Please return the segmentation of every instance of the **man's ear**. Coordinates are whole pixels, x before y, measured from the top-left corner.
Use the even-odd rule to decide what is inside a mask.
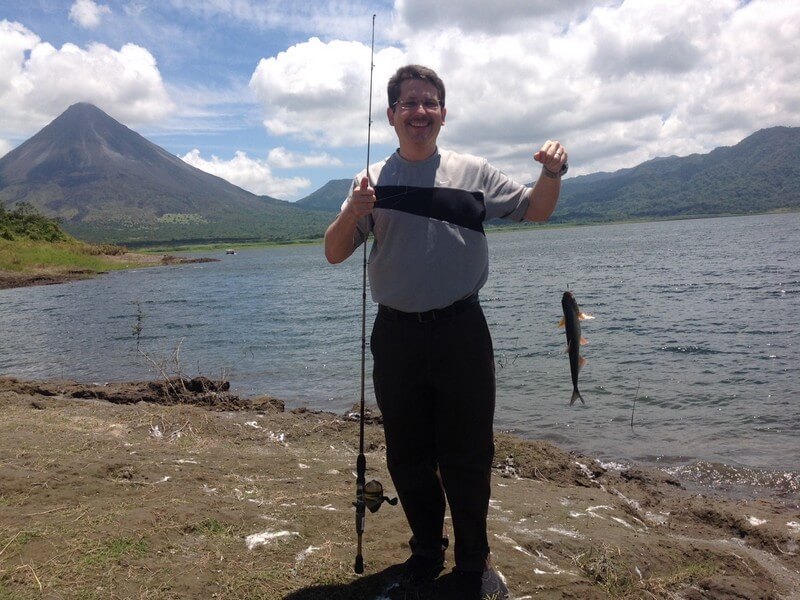
[[[390,125],[394,127],[394,111],[391,107],[387,107],[387,117]]]
[[[446,109],[447,108],[442,107],[441,110],[441,125],[445,125]]]

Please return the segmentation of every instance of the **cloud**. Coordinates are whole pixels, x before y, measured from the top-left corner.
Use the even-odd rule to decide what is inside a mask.
[[[534,173],[530,150],[546,138],[558,138],[567,144],[577,173],[623,168],[655,156],[706,151],[718,145],[732,143],[759,128],[780,123],[800,124],[800,111],[791,104],[799,69],[787,53],[798,53],[798,8],[786,3],[771,3],[768,11],[760,1],[742,7],[736,2],[711,0],[701,6],[688,2],[625,2],[620,5],[595,8],[583,20],[574,22],[555,36],[544,23],[529,36],[486,36],[475,33],[460,41],[458,32],[445,31],[416,40],[415,46],[430,49],[451,90],[446,138],[464,150],[487,150],[519,179]]]
[[[621,169],[656,156],[702,152],[735,142],[758,129],[778,124],[800,125],[800,98],[796,92],[800,69],[800,4],[786,0],[707,0],[700,4],[691,0],[609,0],[605,2],[574,0],[554,5],[537,0],[519,0],[490,4],[480,0],[464,0],[462,10],[419,0],[395,0],[395,19],[387,26],[390,42],[376,49],[373,142],[394,143],[393,131],[385,125],[385,82],[399,65],[415,61],[435,68],[444,79],[448,92],[448,117],[441,136],[441,146],[485,156],[513,176],[528,181],[538,172],[530,156],[547,139],[559,139],[569,147],[573,173]],[[312,38],[260,62],[249,83],[260,103],[267,132],[330,147],[364,144],[364,115],[368,85],[369,47],[363,43]]]
[[[566,22],[581,16],[592,6],[618,4],[615,0],[562,0],[556,3],[549,0],[505,0],[501,2],[488,2],[484,0],[460,0],[456,10],[451,3],[425,0],[396,0],[395,11],[399,16],[402,29],[407,36],[410,32],[423,30],[436,31],[445,28],[456,28],[465,32],[478,32],[494,34],[525,31],[535,22],[549,21]]]
[[[0,158],[1,158],[6,154],[13,149],[14,146],[9,142],[5,140],[1,139],[0,140]]]
[[[388,1],[377,3],[372,0],[349,0],[345,2],[338,0],[291,1],[283,0],[170,0],[170,4],[178,10],[201,16],[209,21],[223,19],[244,24],[250,27],[284,32],[291,31],[329,37],[342,36],[343,32],[347,32],[346,39],[368,39],[370,23],[369,16],[377,12],[381,14],[381,20],[385,23],[392,21]]]
[[[335,40],[326,44],[316,37],[295,45],[273,57],[261,60],[251,78],[250,85],[265,114],[264,125],[270,134],[301,139],[316,145],[328,145],[336,147],[364,144],[366,140],[368,120],[370,61],[370,47],[359,42]],[[385,84],[391,72],[403,62],[403,52],[395,48],[387,48],[376,52],[373,97],[373,118],[376,122],[387,123],[384,116],[386,104]],[[376,128],[376,140],[390,140],[388,127]]]
[[[126,124],[145,124],[162,137],[196,135],[220,144],[216,148],[246,147],[252,155],[250,125],[262,122],[271,152],[263,159],[246,159],[263,169],[312,168],[350,163],[349,152],[366,144],[370,68],[369,15],[377,11],[371,139],[382,150],[395,147],[396,139],[386,120],[385,84],[396,68],[412,61],[435,67],[447,84],[448,115],[440,140],[443,147],[484,156],[517,179],[528,181],[538,172],[530,155],[547,139],[559,139],[570,149],[571,174],[620,169],[657,156],[703,152],[734,143],[755,130],[774,125],[800,126],[800,60],[800,4],[793,0],[570,0],[554,3],[541,0],[461,0],[460,9],[423,0],[319,0],[169,0],[159,4],[115,4],[114,23],[125,20],[127,45],[69,44],[56,48],[19,23],[0,20],[0,139],[14,140],[37,130],[75,101],[91,101]],[[258,36],[276,48],[256,61],[251,51]],[[257,181],[283,181],[270,172]],[[165,84],[155,55],[169,74]],[[185,31],[180,46],[173,43],[179,31]],[[221,60],[235,53],[240,62]],[[197,140],[182,148],[202,147]],[[206,163],[234,163],[211,158]]]
[[[92,0],[76,0],[70,9],[69,14],[69,19],[82,27],[89,29],[93,29],[99,26],[104,15],[111,14],[111,9],[106,5],[98,4]]]
[[[237,151],[231,160],[224,160],[212,155],[210,160],[202,158],[198,149],[194,149],[180,158],[189,164],[204,171],[220,177],[246,190],[258,195],[268,195],[282,199],[295,198],[303,191],[308,190],[311,185],[310,180],[301,177],[285,178],[279,178],[274,176],[268,162],[248,157],[245,152]]]
[[[60,50],[45,42],[22,25],[4,20],[0,22],[0,135],[11,137],[28,135],[40,128],[76,102],[91,102],[125,124],[139,124],[157,121],[170,114],[175,107],[166,90],[154,57],[145,49],[134,44],[126,44],[117,50],[96,42],[83,48],[71,43],[64,44]]]
[[[342,161],[326,153],[308,154],[300,154],[289,151],[282,147],[278,147],[271,150],[268,155],[267,162],[277,168],[283,168],[283,169],[296,168],[334,167],[342,165]]]

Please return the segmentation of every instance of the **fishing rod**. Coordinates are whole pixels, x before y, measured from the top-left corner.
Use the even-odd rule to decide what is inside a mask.
[[[377,511],[385,500],[393,505],[397,504],[397,499],[390,499],[383,495],[383,487],[381,483],[375,480],[365,483],[366,469],[366,458],[364,453],[365,421],[365,375],[366,353],[366,292],[367,270],[367,232],[363,244],[362,287],[362,311],[360,397],[359,442],[359,451],[356,468],[356,484],[355,519],[357,538],[357,548],[354,568],[355,574],[362,574],[364,570],[364,563],[362,551],[362,544],[367,508],[373,513]],[[372,15],[372,31],[370,67],[369,104],[366,167],[366,176],[369,177],[372,113],[375,23],[376,15]]]

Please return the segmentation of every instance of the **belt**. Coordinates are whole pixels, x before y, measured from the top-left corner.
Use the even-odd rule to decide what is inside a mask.
[[[378,313],[381,317],[396,321],[416,321],[422,323],[451,318],[463,312],[471,307],[479,304],[478,294],[475,293],[470,296],[454,303],[446,307],[422,312],[408,312],[400,311],[384,305],[380,304],[378,308]]]

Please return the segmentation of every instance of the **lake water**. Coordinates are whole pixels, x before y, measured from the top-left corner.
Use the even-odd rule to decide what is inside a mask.
[[[494,337],[498,379],[497,428],[540,439],[611,462],[656,464],[687,478],[722,487],[761,485],[796,499],[800,482],[800,350],[800,214],[793,214],[491,233],[491,274],[481,298]],[[242,396],[268,394],[284,399],[289,407],[304,406],[341,413],[359,400],[361,287],[361,252],[337,267],[326,264],[320,245],[246,249],[215,262],[112,273],[96,279],[54,286],[0,290],[0,373],[23,378],[63,377],[85,381],[127,380],[159,377],[137,351],[133,330],[141,309],[141,348],[157,361],[168,361],[177,347],[183,373],[227,377]],[[563,330],[557,328],[561,295],[569,287],[583,309],[597,318],[583,323],[587,363],[579,379],[586,405],[569,406],[571,387]],[[368,304],[369,330],[375,306]]]

